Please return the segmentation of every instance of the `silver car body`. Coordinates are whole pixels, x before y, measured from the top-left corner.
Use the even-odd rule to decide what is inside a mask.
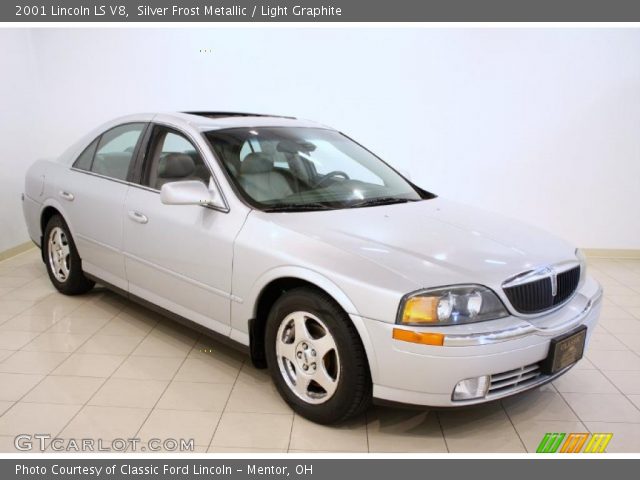
[[[244,345],[250,344],[249,320],[256,318],[260,296],[271,283],[289,279],[312,284],[328,293],[348,313],[362,340],[369,361],[374,398],[411,404],[448,406],[486,401],[536,386],[553,378],[538,371],[536,365],[547,356],[551,339],[585,324],[591,334],[601,307],[601,288],[595,280],[585,276],[571,299],[559,308],[538,316],[520,315],[512,308],[503,290],[504,281],[529,270],[577,261],[574,246],[520,222],[440,198],[420,202],[355,209],[288,213],[262,212],[243,202],[201,133],[231,127],[292,126],[319,127],[316,123],[280,117],[236,117],[211,119],[193,114],[139,114],[116,119],[95,129],[54,161],[38,161],[27,171],[23,206],[29,233],[35,243],[42,244],[42,213],[52,208],[65,217],[88,274]],[[207,163],[222,199],[219,207],[163,205],[159,200],[160,191],[71,168],[78,155],[102,132],[114,126],[131,122],[150,122],[171,126],[187,135]],[[439,327],[414,327],[415,331],[433,331],[445,334],[444,346],[420,345],[391,339],[402,297],[423,288],[457,284],[481,284],[493,290],[512,314],[508,317],[471,324]],[[488,374],[497,387],[482,399],[461,402],[452,400],[452,390],[460,380]]]

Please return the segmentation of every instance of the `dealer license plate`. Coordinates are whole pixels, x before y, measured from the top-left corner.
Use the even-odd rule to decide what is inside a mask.
[[[547,358],[543,361],[541,370],[546,374],[553,374],[575,363],[582,358],[584,351],[587,330],[587,326],[581,326],[580,328],[568,334],[552,339],[549,351]]]

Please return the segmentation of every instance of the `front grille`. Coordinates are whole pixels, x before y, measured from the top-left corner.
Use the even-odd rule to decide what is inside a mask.
[[[529,385],[537,383],[542,375],[539,364],[536,363],[490,376],[490,385],[487,397],[498,395],[502,396],[509,393],[509,391],[525,388]]]
[[[557,289],[555,297],[552,291],[552,281],[550,276],[534,280],[530,282],[504,288],[504,291],[511,304],[516,311],[526,314],[533,314],[545,311],[563,303],[572,296],[578,285],[580,277],[580,265],[557,274]]]

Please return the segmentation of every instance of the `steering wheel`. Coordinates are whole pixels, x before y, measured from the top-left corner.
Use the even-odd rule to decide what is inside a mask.
[[[349,175],[345,172],[336,170],[337,171],[332,171],[324,175],[314,184],[314,189],[325,185],[330,180],[336,177],[341,177],[346,180],[350,179]]]

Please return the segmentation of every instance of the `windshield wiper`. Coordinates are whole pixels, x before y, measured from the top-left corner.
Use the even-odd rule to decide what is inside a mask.
[[[263,211],[269,212],[288,211],[304,211],[331,210],[331,207],[323,203],[317,202],[304,204],[290,203],[285,203],[276,205],[269,207],[263,209]]]
[[[349,208],[357,208],[370,206],[383,205],[387,205],[401,203],[405,203],[412,202],[417,200],[395,197],[378,197],[364,200],[356,202],[350,205]]]

